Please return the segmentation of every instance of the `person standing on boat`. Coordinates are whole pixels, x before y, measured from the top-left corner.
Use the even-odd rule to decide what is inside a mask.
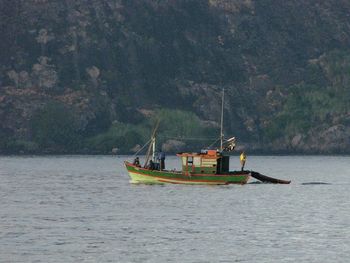
[[[159,151],[158,155],[158,159],[160,163],[160,170],[164,170],[165,168],[165,153],[161,151]]]
[[[246,161],[246,155],[244,151],[243,150],[240,156],[241,170],[242,172],[244,169],[244,168]]]
[[[139,157],[136,157],[133,163],[134,165],[140,167],[140,164]]]
[[[147,168],[151,170],[154,170],[155,168],[155,163],[151,160],[150,160],[148,165]]]

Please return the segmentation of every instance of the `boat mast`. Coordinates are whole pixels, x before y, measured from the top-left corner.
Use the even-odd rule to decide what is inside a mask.
[[[155,157],[156,145],[156,139],[157,138],[153,137],[152,142],[152,160],[155,161]]]
[[[224,137],[223,130],[223,122],[224,106],[224,94],[225,90],[223,87],[222,94],[222,98],[221,113],[221,123],[220,138],[220,150],[222,153],[223,149],[223,141]]]
[[[149,160],[149,159],[151,155],[151,151],[153,152],[152,155],[153,160],[151,161],[154,161],[155,153],[155,139],[157,130],[159,126],[159,120],[157,120],[156,124],[151,136],[151,140],[148,148],[146,156],[145,161],[144,167],[147,167]]]

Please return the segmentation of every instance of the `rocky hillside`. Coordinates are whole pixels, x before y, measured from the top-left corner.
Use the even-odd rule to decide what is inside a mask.
[[[113,147],[115,152],[124,153],[135,151],[146,141],[155,119],[162,118],[161,131],[163,147],[169,152],[200,144],[183,140],[182,137],[217,137],[220,111],[220,91],[225,87],[225,133],[239,138],[240,146],[250,151],[269,153],[350,153],[350,2],[343,0],[294,0],[283,2],[276,0],[166,0],[162,1],[140,0],[2,0],[0,7],[0,153],[109,153]]]

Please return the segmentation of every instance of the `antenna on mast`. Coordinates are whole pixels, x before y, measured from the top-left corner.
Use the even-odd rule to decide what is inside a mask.
[[[223,122],[224,106],[224,96],[225,90],[223,87],[222,93],[222,97],[221,114],[221,122],[220,139],[220,150],[222,153],[223,149],[223,141],[224,137],[223,130]]]

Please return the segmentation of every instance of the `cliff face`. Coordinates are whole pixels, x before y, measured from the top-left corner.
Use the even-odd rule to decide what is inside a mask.
[[[307,152],[311,153],[350,152],[350,48],[350,1],[319,0],[305,1],[295,0],[285,3],[275,0],[258,1],[250,0],[233,1],[225,0],[194,1],[182,0],[178,1],[66,0],[2,0],[0,4],[0,136],[0,152],[105,152],[114,147],[127,151],[141,142],[142,129],[148,127],[144,120],[161,109],[176,110],[195,113],[194,122],[210,130],[216,130],[220,112],[220,92],[223,87],[226,91],[225,114],[226,134],[234,134],[247,149],[268,152]],[[91,143],[104,144],[103,148],[89,149]],[[112,136],[112,132],[119,133],[118,138]]]

